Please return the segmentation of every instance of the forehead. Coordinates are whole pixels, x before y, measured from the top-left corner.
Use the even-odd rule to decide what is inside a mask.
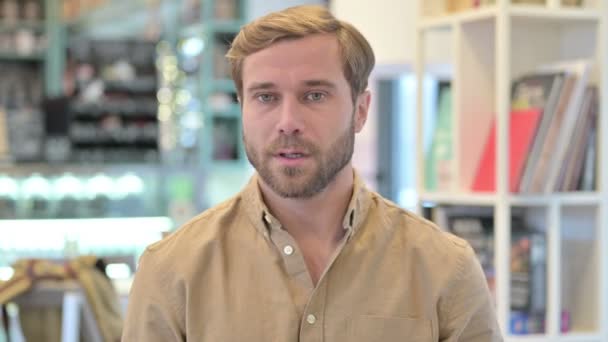
[[[339,44],[335,35],[327,34],[319,34],[297,39],[282,40],[245,58],[242,71],[243,85],[245,89],[253,82],[270,82],[278,85],[296,83],[312,79],[327,79],[336,82],[346,82],[342,70],[342,61]]]

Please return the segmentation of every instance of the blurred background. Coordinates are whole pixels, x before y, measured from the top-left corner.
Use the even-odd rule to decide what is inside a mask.
[[[9,277],[11,264],[21,258],[42,258],[93,253],[97,255],[132,255],[136,259],[145,246],[159,239],[162,233],[174,230],[191,217],[237,193],[254,173],[245,156],[241,138],[240,111],[225,55],[230,43],[243,23],[272,11],[300,4],[330,5],[322,1],[203,0],[1,0],[0,8],[0,153],[0,280]],[[357,142],[355,163],[373,188],[384,187],[388,196],[412,207],[413,168],[402,168],[407,177],[395,177],[401,184],[395,184],[388,176],[413,158],[414,134],[391,134],[379,157],[377,137],[378,120],[373,118]],[[383,59],[379,50],[378,80],[372,87],[382,90],[381,112],[402,114],[405,109],[403,93],[415,91],[411,71],[411,61]],[[379,158],[386,160],[384,174],[378,175]],[[385,120],[383,130],[391,128],[392,120]],[[414,115],[395,115],[395,120],[407,117],[414,119]],[[354,7],[346,3],[345,14]],[[415,125],[403,125],[406,132]],[[410,153],[399,150],[409,146]],[[400,155],[392,162],[391,154]]]
[[[24,274],[33,278],[32,268],[21,268],[19,261],[34,259],[60,263],[90,254],[104,260],[103,270],[117,290],[124,308],[137,261],[145,247],[174,231],[193,216],[235,195],[254,172],[245,155],[236,93],[224,55],[243,23],[273,11],[304,3],[326,6],[339,18],[351,22],[369,39],[378,60],[369,82],[373,97],[368,122],[356,141],[353,163],[369,187],[406,209],[415,211],[470,242],[482,265],[497,306],[498,318],[509,341],[608,341],[608,233],[608,183],[601,179],[608,164],[608,149],[602,148],[603,130],[607,128],[608,72],[604,65],[608,54],[608,0],[24,0],[0,0],[0,305],[7,285]],[[10,331],[18,332],[18,306],[12,304],[0,317],[9,318]],[[80,326],[67,311],[69,327]],[[16,332],[10,342],[22,341]],[[7,340],[0,327],[0,342]]]

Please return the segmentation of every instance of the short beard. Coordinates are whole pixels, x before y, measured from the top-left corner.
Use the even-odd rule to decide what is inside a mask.
[[[336,176],[351,161],[354,150],[355,129],[354,114],[349,126],[331,145],[325,154],[316,145],[297,136],[282,135],[276,140],[261,155],[248,143],[245,135],[243,133],[243,139],[248,159],[265,183],[278,195],[283,198],[306,199],[314,196],[322,191],[335,180]],[[303,150],[316,161],[316,168],[311,171],[309,176],[300,181],[299,178],[306,177],[306,171],[299,167],[284,167],[278,170],[270,168],[274,153],[281,148],[298,148]]]

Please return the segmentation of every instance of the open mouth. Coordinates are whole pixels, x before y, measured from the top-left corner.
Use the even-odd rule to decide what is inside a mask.
[[[306,156],[302,153],[279,153],[279,156],[283,158],[290,159],[299,159],[304,157]]]

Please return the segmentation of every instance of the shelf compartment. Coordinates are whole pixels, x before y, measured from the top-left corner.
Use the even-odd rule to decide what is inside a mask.
[[[548,207],[542,206],[532,206],[528,207],[516,207],[512,209],[510,255],[510,305],[509,334],[516,335],[543,334],[547,332],[548,313],[552,308],[549,304],[549,279],[548,266],[551,261],[548,246],[552,227],[548,213]]]
[[[560,281],[561,287],[561,311],[568,315],[568,326],[565,333],[597,333],[600,328],[600,305],[598,300],[601,296],[600,287],[600,275],[597,271],[600,267],[600,252],[603,247],[600,243],[599,207],[584,207],[562,206],[561,211],[561,217],[560,221],[561,229],[561,277]]]
[[[434,207],[425,208],[423,213],[424,217],[434,222],[438,227],[451,233],[467,241],[473,249],[483,270],[492,296],[496,299],[496,279],[495,256],[495,210],[493,206],[463,205],[438,205]]]
[[[456,139],[453,133],[453,127],[455,123],[453,102],[454,94],[453,83],[454,49],[452,45],[443,43],[446,41],[455,42],[454,32],[450,31],[419,32],[422,56],[425,63],[421,66],[423,87],[421,89],[420,100],[421,104],[419,108],[422,118],[420,125],[421,136],[419,149],[420,157],[425,159],[424,166],[420,170],[422,184],[427,192],[453,192],[456,178],[455,171],[455,153],[457,148],[454,143]]]
[[[495,20],[470,22],[460,28],[460,43],[456,51],[456,69],[460,71],[455,76],[454,99],[455,131],[457,151],[457,186],[462,189],[472,189],[478,169],[491,128],[496,119],[497,97],[497,84],[496,29]]]

